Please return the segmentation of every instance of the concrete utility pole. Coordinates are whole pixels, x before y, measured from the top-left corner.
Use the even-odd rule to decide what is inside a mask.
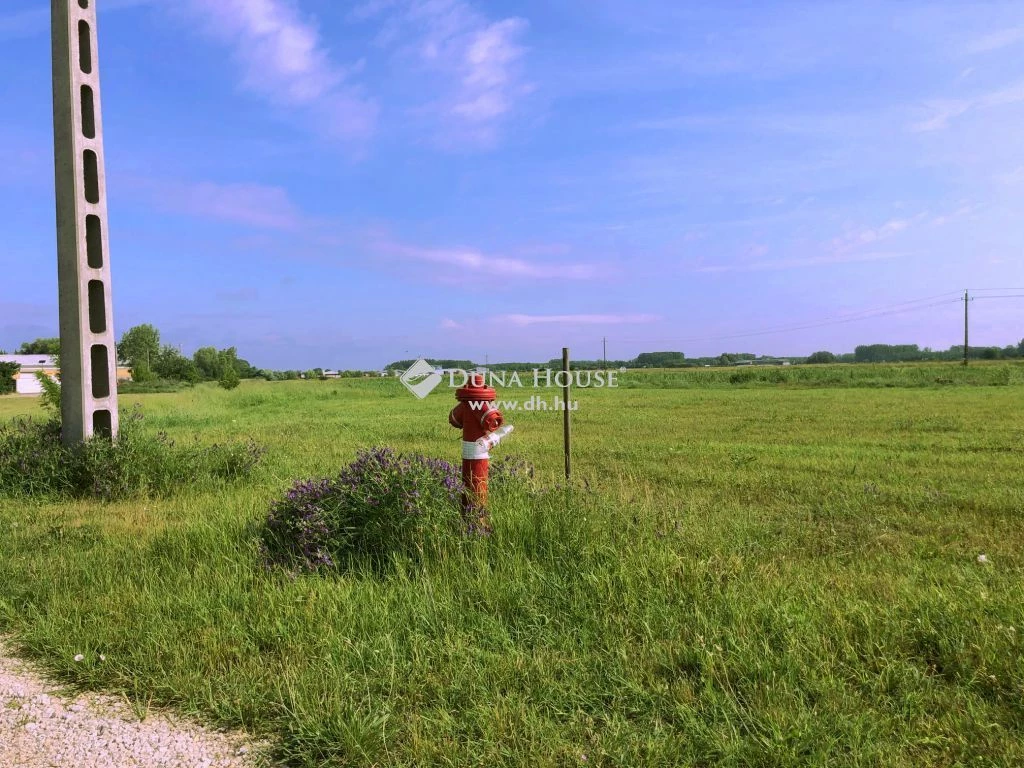
[[[114,438],[118,430],[115,336],[113,331],[106,198],[96,30],[96,0],[51,0],[51,26],[56,210],[62,398],[62,438],[66,445],[78,444],[96,434]]]

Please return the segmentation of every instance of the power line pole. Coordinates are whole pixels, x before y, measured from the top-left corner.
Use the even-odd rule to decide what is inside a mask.
[[[563,394],[563,428],[564,462],[565,477],[568,482],[571,478],[571,448],[570,403],[571,392],[570,387],[571,376],[570,371],[570,350],[567,346],[562,351],[562,370],[563,380],[562,384]]]
[[[72,447],[96,435],[114,438],[118,434],[117,366],[116,343],[113,327],[106,186],[96,28],[96,8],[86,0],[51,0],[51,32],[58,298],[60,338],[62,441]]]
[[[970,298],[967,290],[965,290],[963,299],[964,303],[964,346],[963,365],[968,366],[968,352],[969,348],[968,343],[969,336],[968,321],[968,309]]]
[[[602,337],[603,351],[603,366],[606,371],[608,366],[607,363],[607,341],[606,337]]]

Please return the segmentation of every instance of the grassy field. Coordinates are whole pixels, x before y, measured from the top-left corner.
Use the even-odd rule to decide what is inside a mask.
[[[212,722],[246,727],[277,739],[281,757],[296,765],[495,766],[833,765],[837,766],[1022,765],[1024,757],[1024,365],[851,366],[623,373],[619,389],[581,390],[574,420],[576,488],[512,489],[493,498],[493,537],[454,543],[444,557],[418,568],[399,561],[392,570],[294,578],[261,569],[254,541],[268,506],[296,478],[335,474],[362,446],[387,445],[456,460],[459,437],[445,422],[453,401],[446,387],[417,402],[396,380],[247,383],[230,393],[208,385],[178,393],[124,397],[143,405],[148,429],[207,444],[252,437],[268,449],[254,482],[126,503],[48,502],[0,497],[0,628],[62,677],[84,687],[122,691],[141,707],[167,703]],[[535,464],[538,486],[555,486],[561,471],[561,421],[554,412],[508,414],[517,431],[494,455],[517,454]],[[0,420],[34,411],[32,399],[0,397]]]

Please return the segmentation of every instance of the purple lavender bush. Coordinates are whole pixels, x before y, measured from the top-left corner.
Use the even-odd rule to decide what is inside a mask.
[[[312,572],[345,564],[351,556],[365,557],[381,565],[397,553],[420,559],[429,548],[472,531],[472,524],[464,518],[461,507],[462,486],[459,468],[446,461],[421,455],[402,455],[387,447],[359,451],[355,460],[336,477],[296,482],[284,496],[272,503],[261,536],[261,551],[266,566],[279,566],[295,571]]]

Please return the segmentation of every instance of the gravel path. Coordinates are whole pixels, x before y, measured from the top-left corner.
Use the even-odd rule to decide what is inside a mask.
[[[26,663],[11,656],[0,637],[0,766],[26,768],[248,768],[266,764],[261,747],[243,735],[210,731],[153,711],[142,723],[124,700],[108,695],[87,694],[71,698]]]

